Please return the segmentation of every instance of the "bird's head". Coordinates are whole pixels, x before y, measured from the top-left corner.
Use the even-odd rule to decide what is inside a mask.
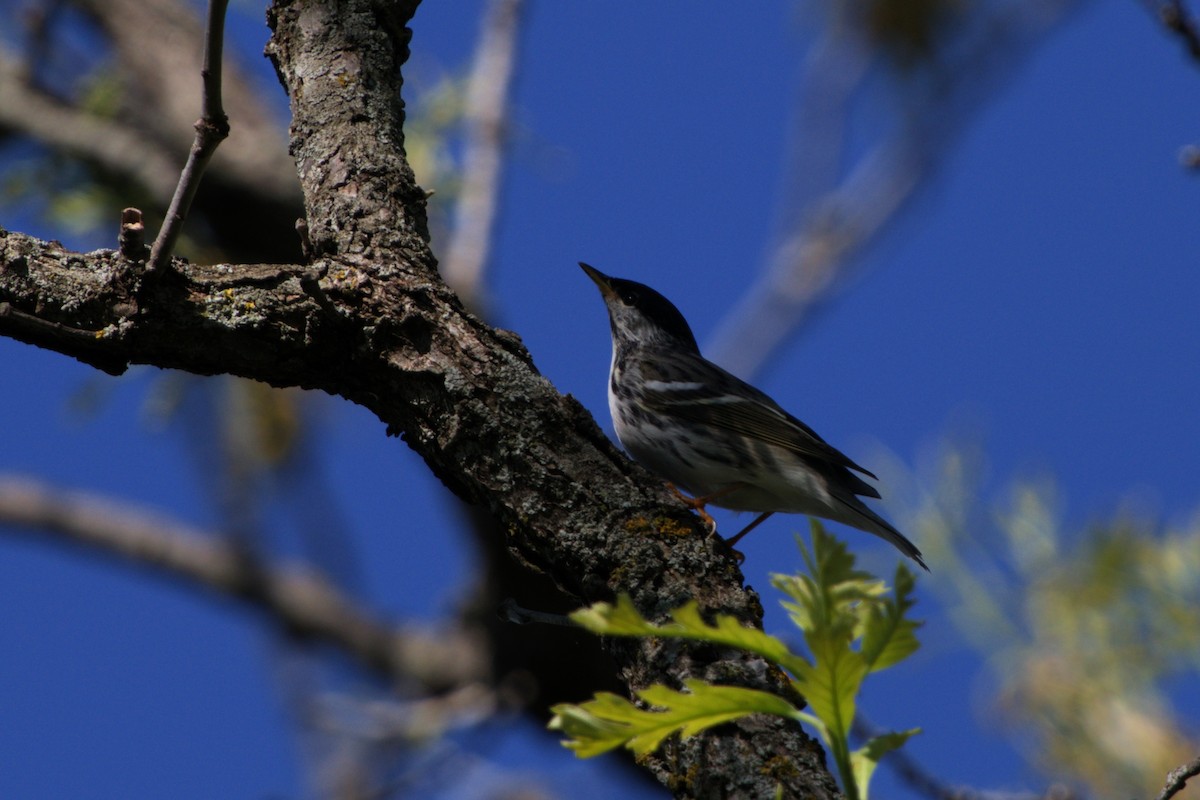
[[[669,344],[698,353],[699,349],[695,338],[686,320],[676,307],[660,293],[641,283],[608,276],[586,263],[580,262],[580,266],[599,288],[608,310],[614,343],[640,345]]]

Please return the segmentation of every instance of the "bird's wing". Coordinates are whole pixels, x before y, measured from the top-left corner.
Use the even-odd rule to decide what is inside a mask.
[[[688,364],[674,364],[671,359],[648,360],[641,364],[647,406],[698,423],[725,429],[788,449],[802,456],[857,471],[874,479],[876,476],[827,443],[813,430],[783,409],[767,395],[719,367],[701,358],[692,358]],[[855,493],[878,498],[877,490],[858,479],[853,477]]]

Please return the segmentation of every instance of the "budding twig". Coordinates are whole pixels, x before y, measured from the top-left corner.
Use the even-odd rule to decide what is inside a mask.
[[[201,73],[203,86],[202,101],[202,115],[195,125],[196,135],[161,229],[153,245],[146,273],[157,273],[169,261],[203,174],[217,147],[229,134],[229,124],[221,102],[221,70],[225,13],[229,0],[210,0],[206,22],[204,60]]]

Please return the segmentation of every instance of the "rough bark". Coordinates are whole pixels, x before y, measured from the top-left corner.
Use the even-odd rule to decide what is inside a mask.
[[[577,400],[560,394],[538,373],[517,335],[491,328],[468,313],[440,279],[427,244],[424,198],[404,157],[400,67],[407,56],[408,28],[416,3],[295,1],[274,3],[267,16],[274,32],[268,50],[292,104],[291,146],[303,190],[312,264],[196,266],[176,260],[166,274],[152,278],[114,252],[72,253],[58,244],[0,230],[0,334],[69,355],[114,374],[131,364],[150,364],[204,374],[230,373],[277,385],[319,389],[365,406],[417,451],[447,487],[497,518],[512,557],[526,569],[541,572],[578,605],[629,593],[642,611],[655,619],[692,598],[707,610],[761,625],[761,606],[728,552],[653,479],[616,451]],[[837,793],[819,747],[792,724],[755,717],[667,747],[644,764],[680,797],[770,797],[834,797]],[[615,640],[605,643],[630,689],[696,677],[784,691],[786,682],[761,660],[740,653],[668,643]]]

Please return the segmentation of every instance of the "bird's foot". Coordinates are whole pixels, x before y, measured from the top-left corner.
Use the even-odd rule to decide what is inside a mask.
[[[696,512],[707,529],[710,536],[716,534],[716,521],[704,508],[713,496],[701,497],[690,497],[686,495],[672,483],[668,482],[667,487],[680,501],[690,509]]]

